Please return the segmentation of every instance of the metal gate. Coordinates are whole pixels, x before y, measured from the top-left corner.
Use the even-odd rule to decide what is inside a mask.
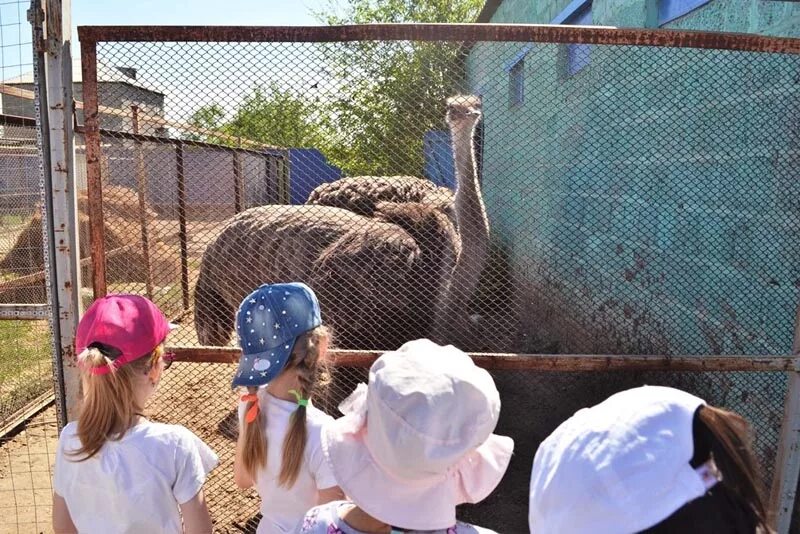
[[[208,483],[208,500],[220,532],[252,526],[257,500],[233,489],[230,473],[235,433],[235,397],[228,387],[237,353],[231,346],[234,307],[258,283],[303,280],[319,293],[325,321],[333,327],[337,368],[328,409],[349,392],[377,353],[419,336],[457,344],[494,372],[505,404],[499,430],[516,438],[517,452],[506,479],[488,502],[463,510],[464,516],[498,531],[525,531],[529,466],[538,442],[573,411],[618,390],[645,382],[679,386],[749,418],[782,533],[788,531],[798,475],[798,304],[800,207],[797,194],[800,40],[712,33],[541,26],[392,24],[309,28],[80,27],[88,188],[86,232],[90,237],[93,296],[124,290],[148,295],[185,327],[170,339],[182,361],[171,370],[151,408],[153,417],[187,425],[213,445],[223,461]],[[316,149],[319,172],[295,172],[308,148]],[[453,148],[448,156],[428,140],[445,138]],[[349,178],[328,182],[335,167]]]

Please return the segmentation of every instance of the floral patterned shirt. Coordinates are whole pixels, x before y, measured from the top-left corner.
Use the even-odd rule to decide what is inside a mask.
[[[347,501],[334,501],[314,508],[307,513],[300,527],[299,534],[366,534],[361,531],[355,529],[348,525],[340,516],[340,509],[354,505]],[[424,531],[424,534],[497,534],[493,531],[458,521],[455,525],[445,530]],[[423,531],[399,531],[408,534],[423,534]]]

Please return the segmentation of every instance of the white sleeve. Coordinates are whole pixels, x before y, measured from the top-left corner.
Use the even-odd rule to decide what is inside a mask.
[[[311,428],[312,432],[309,438],[309,469],[315,481],[317,489],[321,490],[333,487],[338,485],[331,467],[327,461],[323,452],[321,441],[321,426],[316,426]]]
[[[175,456],[176,478],[173,487],[173,494],[179,504],[184,504],[192,499],[201,489],[209,472],[215,468],[218,463],[218,458],[214,451],[198,437],[187,429],[180,427],[182,431],[176,449]]]
[[[63,497],[65,493],[64,482],[66,458],[64,456],[64,443],[65,439],[63,430],[58,442],[55,458],[52,487],[55,493]]]

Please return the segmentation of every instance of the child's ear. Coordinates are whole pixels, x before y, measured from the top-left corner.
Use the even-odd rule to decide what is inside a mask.
[[[325,336],[320,339],[319,355],[320,359],[326,359],[329,345],[329,337]]]
[[[148,373],[148,377],[151,383],[151,384],[155,385],[160,379],[163,370],[163,366],[160,359],[154,363],[151,367],[150,371]]]

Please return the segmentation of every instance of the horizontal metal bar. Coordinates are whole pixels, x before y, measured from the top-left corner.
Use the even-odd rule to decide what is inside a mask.
[[[49,312],[49,306],[46,304],[0,304],[0,319],[36,320],[40,320],[48,318]]]
[[[54,391],[48,391],[38,397],[7,419],[0,428],[0,441],[4,439],[11,434],[16,431],[28,421],[49,406],[54,402]]]
[[[334,42],[376,40],[391,41],[452,41],[461,42],[500,41],[574,43],[718,49],[799,54],[800,50],[800,39],[736,33],[609,27],[518,24],[368,24],[364,25],[320,26],[227,27],[223,26],[79,26],[78,33],[81,42],[256,42]]]
[[[273,156],[284,157],[285,151],[270,148],[258,149],[231,146],[200,141],[172,138],[167,137],[143,134],[135,134],[123,131],[104,129],[100,128],[98,133],[103,136],[147,142],[165,144],[203,147],[234,152],[239,152],[262,156],[268,155]],[[75,126],[75,133],[86,134],[84,126]]]
[[[24,117],[13,115],[4,114],[0,113],[0,122],[3,125],[19,126],[36,128],[36,122],[35,118]],[[32,142],[36,140],[30,140]]]
[[[740,371],[761,372],[794,371],[800,369],[800,358],[788,355],[774,356],[768,355],[758,356],[736,355],[725,356],[711,355],[684,356],[642,355],[611,355],[471,353],[472,360],[482,368],[494,370],[562,371],[688,371],[694,372],[713,371]],[[234,348],[206,347],[170,347],[169,351],[175,353],[176,361],[203,363],[236,363],[241,352]],[[333,365],[344,367],[369,367],[382,353],[378,351],[357,351],[331,350],[330,354]]]

